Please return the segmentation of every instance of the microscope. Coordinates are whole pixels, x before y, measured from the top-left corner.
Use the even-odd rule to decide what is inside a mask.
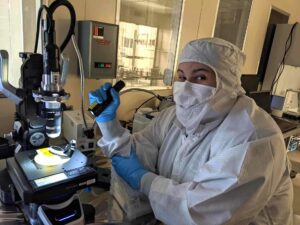
[[[7,174],[7,188],[0,190],[1,194],[7,194],[7,190],[14,192],[4,196],[12,196],[3,200],[10,203],[17,204],[14,200],[19,196],[18,205],[21,209],[27,222],[32,225],[53,224],[84,224],[85,218],[83,208],[79,198],[76,194],[77,191],[93,184],[97,175],[96,171],[89,166],[87,157],[72,143],[65,146],[49,146],[49,139],[58,137],[61,132],[61,114],[64,102],[71,96],[63,89],[66,79],[68,67],[68,59],[60,57],[70,40],[74,38],[76,19],[75,11],[72,5],[66,0],[57,0],[48,6],[42,5],[38,12],[36,39],[33,53],[24,52],[19,54],[23,62],[21,69],[20,88],[16,88],[8,83],[8,52],[0,50],[0,91],[11,100],[16,103],[16,112],[13,131],[4,137],[9,141],[8,147],[13,151],[6,151],[6,155],[0,155],[2,159],[6,159],[6,170],[0,175]],[[66,7],[70,14],[70,25],[66,36],[60,47],[56,45],[54,11],[61,6]],[[40,28],[40,20],[42,27],[42,54],[37,53]],[[42,20],[42,12],[47,16]]]
[[[26,52],[20,53],[23,62],[21,69],[20,88],[15,88],[9,84],[8,77],[8,52],[1,50],[0,52],[1,72],[2,76],[0,78],[1,84],[0,89],[5,95],[16,103],[16,112],[13,132],[5,136],[12,139],[20,144],[23,150],[29,150],[48,145],[49,138],[55,138],[59,136],[61,131],[61,119],[62,103],[68,99],[70,95],[64,91],[63,86],[65,83],[68,65],[68,59],[65,58],[60,61],[60,56],[74,33],[76,18],[75,12],[69,1],[55,1],[48,7],[42,6],[38,14],[38,18],[36,38],[34,52],[30,53]],[[53,19],[53,14],[57,8],[62,5],[69,9],[71,21],[68,33],[60,48],[55,44],[55,22]],[[39,25],[43,11],[46,11],[47,18],[42,21],[43,35],[42,54],[37,53],[38,42],[39,38]]]

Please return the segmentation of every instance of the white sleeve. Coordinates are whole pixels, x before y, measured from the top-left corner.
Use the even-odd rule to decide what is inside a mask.
[[[148,195],[152,208],[157,219],[167,224],[177,225],[188,224],[203,224],[207,225],[230,224],[248,225],[251,221],[262,209],[272,194],[279,185],[279,182],[285,171],[288,180],[289,174],[286,172],[285,153],[282,139],[277,135],[275,137],[244,144],[224,150],[219,154],[215,156],[204,165],[199,168],[199,171],[192,182],[183,183],[179,184],[172,180],[161,176],[156,176],[150,175],[143,177],[143,182],[147,183],[147,176],[152,181],[150,191]]]
[[[130,134],[128,130],[122,127],[117,119],[104,123],[98,123],[99,126],[102,133],[102,138],[98,141],[98,145],[109,158],[116,154],[129,155],[131,148],[135,149],[139,158],[143,163],[146,169],[150,170],[151,172],[155,172],[156,162],[157,162],[158,152],[166,132],[170,123],[169,122],[175,115],[167,109],[163,111],[155,118],[151,122],[147,127],[139,132],[133,133],[135,134]]]
[[[106,156],[111,158],[112,156],[117,154],[124,155],[126,155],[125,156],[130,154],[130,149],[131,144],[130,139],[130,135],[129,131],[121,126],[120,122],[116,119],[113,120],[108,122],[102,123],[98,123],[98,125],[100,129],[102,134],[102,138],[98,141],[98,145],[102,150]]]

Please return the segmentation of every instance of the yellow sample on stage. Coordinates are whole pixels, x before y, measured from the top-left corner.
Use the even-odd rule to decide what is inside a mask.
[[[45,147],[47,148],[37,149],[36,151],[37,153],[35,157],[34,156],[34,161],[38,164],[42,166],[54,166],[63,164],[70,160],[70,157],[67,157],[56,155],[50,152],[51,147]]]

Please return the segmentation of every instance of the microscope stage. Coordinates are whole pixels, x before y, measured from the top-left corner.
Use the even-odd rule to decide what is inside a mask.
[[[43,166],[34,160],[38,153],[36,150],[25,151],[17,153],[14,158],[7,159],[7,166],[9,174],[21,198],[27,203],[32,202],[41,204],[47,202],[57,199],[61,196],[65,196],[74,193],[78,190],[95,183],[96,171],[87,165],[87,158],[80,151],[76,149],[70,159],[66,163],[49,166]]]

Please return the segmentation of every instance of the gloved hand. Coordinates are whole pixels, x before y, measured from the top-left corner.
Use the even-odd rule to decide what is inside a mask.
[[[107,122],[115,119],[116,117],[116,113],[117,109],[120,104],[120,100],[119,95],[117,91],[114,90],[116,89],[111,88],[111,83],[105,83],[105,84],[98,89],[99,90],[89,92],[89,100],[90,104],[91,104],[96,101],[100,104],[107,99],[107,95],[106,92],[109,88],[110,89],[110,93],[112,96],[113,100],[106,108],[97,118],[96,116],[96,121],[101,123],[102,122]]]
[[[114,168],[118,175],[126,181],[133,189],[138,190],[139,190],[140,186],[140,181],[143,175],[148,172],[144,167],[138,158],[135,152],[136,151],[131,151],[130,156],[128,157],[119,156],[117,155],[112,157],[112,164]]]

